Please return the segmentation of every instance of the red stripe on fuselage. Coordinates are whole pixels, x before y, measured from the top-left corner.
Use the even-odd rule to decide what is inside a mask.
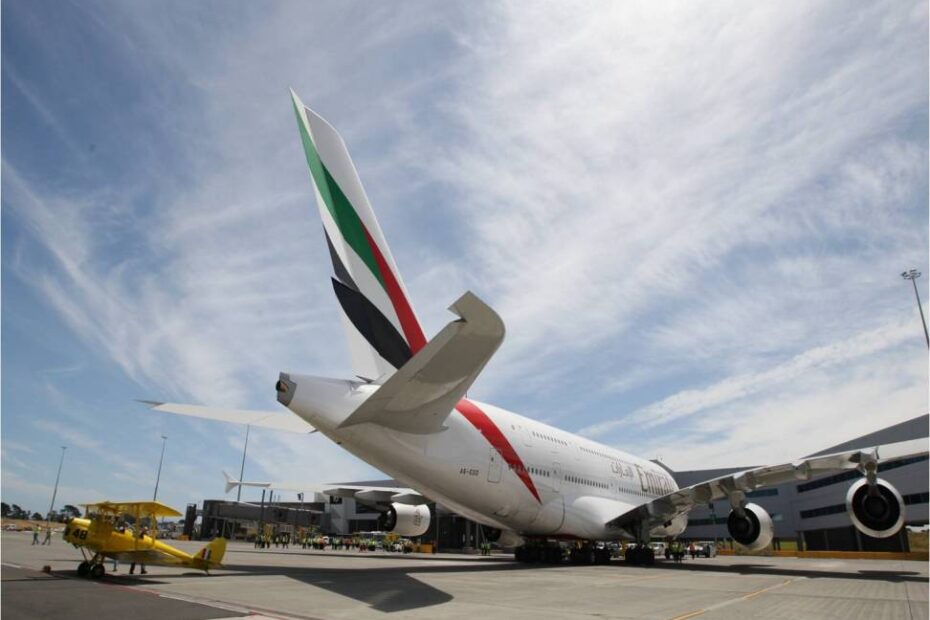
[[[525,466],[513,447],[501,431],[488,416],[473,403],[463,398],[455,407],[470,423],[474,425],[497,451],[526,486],[539,503],[541,500],[533,482]]]
[[[362,222],[362,227],[384,281],[387,293],[397,315],[411,351],[414,355],[427,343],[423,332],[403,291],[380,250],[367,229]]]

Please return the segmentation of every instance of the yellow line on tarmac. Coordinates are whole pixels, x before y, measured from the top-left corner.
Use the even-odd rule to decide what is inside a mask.
[[[623,583],[640,582],[638,581],[652,580],[671,577],[673,575],[665,574],[660,575],[655,575],[642,577],[638,577],[620,578],[619,580]]]
[[[736,598],[730,599],[703,609],[698,610],[674,617],[670,620],[683,620],[704,614],[704,613],[742,601],[751,599],[761,594],[771,590],[783,587],[795,580],[788,579],[783,582],[766,587]]]
[[[756,591],[748,594],[742,597],[743,600],[747,600],[753,598],[758,595],[767,591],[785,586],[793,581],[792,579],[787,579],[782,583],[773,585]]]

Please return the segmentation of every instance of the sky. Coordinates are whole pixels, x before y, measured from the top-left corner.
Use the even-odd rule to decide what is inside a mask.
[[[67,446],[56,506],[105,499],[149,499],[165,435],[168,439],[158,498],[176,507],[223,495],[222,469],[238,475],[245,429],[150,412],[136,398],[274,410],[278,371],[351,378],[350,361],[329,279],[331,268],[287,88],[291,88],[343,134],[428,337],[454,318],[444,309],[470,289],[504,317],[508,337],[468,395],[678,469],[752,465],[788,460],[928,412],[928,357],[913,290],[898,274],[928,267],[928,2],[570,2],[154,2],[6,0],[2,8],[2,501],[44,513],[49,505],[61,448]],[[378,478],[381,474],[324,438],[254,429],[250,437],[245,479],[317,483]],[[917,281],[922,299],[929,301],[926,275]]]

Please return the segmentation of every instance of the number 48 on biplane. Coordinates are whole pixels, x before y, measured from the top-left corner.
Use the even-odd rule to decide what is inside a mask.
[[[64,539],[79,548],[85,559],[78,566],[78,575],[99,578],[105,574],[104,560],[108,558],[124,562],[152,565],[188,567],[206,571],[220,566],[226,547],[226,539],[217,537],[193,556],[158,540],[156,523],[158,518],[182,516],[179,512],[163,504],[153,501],[138,502],[103,502],[87,505],[85,518],[74,518],[69,521],[64,532]],[[146,519],[153,527],[148,531],[142,524]],[[123,518],[127,515],[131,517],[132,525],[127,524]]]

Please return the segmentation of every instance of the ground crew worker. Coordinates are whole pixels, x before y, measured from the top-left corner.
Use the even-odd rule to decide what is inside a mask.
[[[36,529],[33,529],[33,539],[31,544],[34,545],[39,544],[39,537],[38,528],[34,528]]]
[[[52,531],[50,526],[46,527],[46,532],[45,537],[42,543],[42,545],[50,545]]]
[[[140,540],[144,540],[146,532],[146,528],[140,528],[139,537]],[[148,574],[146,569],[145,564],[140,562],[140,569],[141,567],[140,574]],[[135,567],[137,562],[132,562],[130,566],[129,574],[134,574]]]

